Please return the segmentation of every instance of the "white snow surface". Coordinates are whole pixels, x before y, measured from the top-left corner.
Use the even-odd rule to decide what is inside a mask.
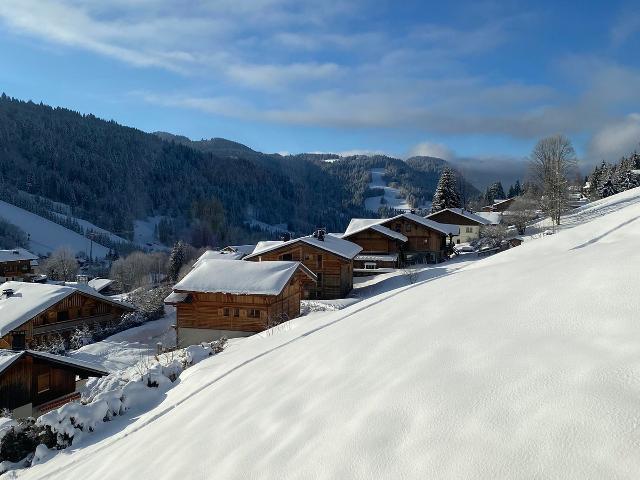
[[[398,210],[410,211],[412,207],[407,202],[398,189],[388,186],[383,177],[385,173],[385,169],[383,168],[371,169],[371,181],[368,186],[372,189],[383,189],[383,195],[381,196],[370,197],[365,199],[365,208],[373,212],[378,212],[379,207],[386,206]],[[386,203],[384,204],[380,203],[383,197]]]
[[[76,254],[83,252],[89,257],[91,248],[89,239],[56,223],[4,201],[0,201],[0,217],[22,229],[30,236],[29,251],[40,255],[47,256],[58,248],[65,247],[69,248]],[[103,258],[109,253],[109,249],[93,241],[93,248],[92,253],[95,258]]]
[[[443,211],[449,211],[481,224],[482,225],[487,225],[491,222],[486,218],[478,213],[473,213],[468,210],[460,208],[447,208]],[[442,212],[440,211],[429,215],[426,217],[427,219]]]
[[[22,261],[26,261],[28,260],[33,261],[37,261],[38,257],[25,249],[18,247],[17,248],[6,250],[0,250],[0,262]]]
[[[459,226],[440,223],[430,219],[411,213],[403,213],[390,218],[380,219],[369,219],[355,218],[351,220],[343,236],[346,237],[367,229],[372,228],[389,236],[393,236],[388,232],[397,233],[382,224],[384,224],[402,217],[413,221],[427,227],[446,234],[459,235]],[[408,240],[403,234],[405,241]],[[382,227],[384,230],[376,227]],[[395,238],[402,239],[396,236]]]
[[[216,250],[207,250],[194,262],[193,267],[197,267],[203,263],[208,260],[214,259],[221,260],[241,260],[245,255],[241,252],[218,251]]]
[[[380,219],[367,219],[353,218],[350,222],[343,236],[346,237],[365,230],[370,229],[374,230],[384,235],[404,242],[408,241],[408,238],[400,232],[396,232],[384,226],[379,225]]]
[[[114,283],[114,280],[110,279],[102,278],[95,278],[93,279],[88,281],[88,285],[95,290],[99,292]]]
[[[378,295],[341,310],[321,312],[293,321],[293,327],[270,335],[255,335],[186,371],[161,404],[115,435],[76,449],[17,474],[18,478],[34,479],[211,478],[240,479],[554,478],[571,479],[636,478],[640,467],[638,407],[640,395],[640,346],[637,247],[640,241],[640,188],[600,203],[582,223],[443,275]]]
[[[324,240],[320,240],[312,235],[297,238],[286,241],[262,241],[257,244],[252,254],[245,258],[251,258],[284,246],[292,245],[299,242],[303,242],[318,248],[335,254],[348,259],[353,259],[362,249],[359,245],[331,234],[325,234]]]
[[[283,289],[294,274],[301,266],[300,262],[284,261],[262,262],[229,261],[210,259],[204,261],[192,270],[179,282],[174,287],[175,292],[195,292],[239,294],[278,295]]]

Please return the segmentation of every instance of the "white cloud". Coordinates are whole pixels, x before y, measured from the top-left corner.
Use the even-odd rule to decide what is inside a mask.
[[[407,157],[420,156],[427,156],[440,158],[446,160],[452,160],[455,156],[452,150],[445,145],[440,143],[427,142],[423,142],[416,145],[409,150]]]
[[[640,143],[640,113],[634,113],[629,115],[623,120],[607,126],[598,131],[590,141],[588,151],[588,156],[591,163],[597,163],[602,160],[613,162],[619,160],[622,156],[627,155],[633,151],[639,149]]]

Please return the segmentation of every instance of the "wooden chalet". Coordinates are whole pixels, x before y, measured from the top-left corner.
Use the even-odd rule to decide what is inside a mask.
[[[101,278],[95,278],[88,281],[87,284],[99,293],[103,295],[113,295],[119,292],[115,288],[115,281],[111,279]]]
[[[362,247],[362,252],[354,258],[354,275],[370,275],[388,272],[401,266],[400,254],[408,240],[407,236],[379,224],[380,219],[353,219],[342,238],[350,241]]]
[[[252,254],[244,258],[248,261],[296,261],[301,263],[316,275],[318,281],[314,284],[307,284],[304,293],[304,298],[321,299],[333,299],[345,297],[353,288],[353,277],[354,259],[362,249],[359,245],[330,234],[326,234],[321,230],[312,235],[289,240],[260,242]]]
[[[480,237],[480,227],[490,225],[491,221],[477,214],[471,212],[465,209],[457,208],[447,208],[438,212],[430,214],[425,218],[441,223],[450,224],[459,226],[460,234],[452,237],[455,244],[466,243],[476,240]]]
[[[29,281],[37,275],[34,272],[33,267],[38,265],[38,257],[30,252],[22,248],[17,248],[9,250],[0,250],[0,282],[13,281]]]
[[[89,363],[68,357],[30,350],[22,351],[0,350],[0,408],[11,410],[13,418],[36,417],[72,401],[80,399],[80,391],[88,377],[100,377],[109,374],[104,369]]]
[[[218,339],[224,336],[228,338],[247,336],[263,331],[280,322],[300,316],[300,302],[305,284],[316,282],[316,276],[299,262],[284,261],[262,262],[229,261],[213,259],[202,262],[173,287],[173,291],[165,300],[166,304],[175,306],[177,310],[177,344],[181,347]]]
[[[515,197],[503,200],[496,200],[492,205],[484,206],[481,211],[488,212],[503,212],[509,209],[515,200]]]
[[[59,334],[67,340],[75,329],[85,325],[89,327],[103,326],[120,318],[122,314],[134,311],[132,306],[103,296],[89,286],[80,284],[62,285],[19,282],[6,282],[0,286],[0,348],[20,350],[35,346]]]
[[[394,253],[393,249],[398,248],[399,257],[398,261],[399,265],[419,263],[437,263],[443,261],[447,258],[447,239],[459,234],[459,226],[439,223],[412,213],[404,213],[388,219],[353,219],[342,237],[357,240],[359,236],[352,236],[373,225],[380,225],[391,231],[402,234],[407,240],[401,243],[387,243],[388,251],[376,253]],[[384,242],[378,242],[374,244],[367,243],[366,238],[360,240],[368,248],[384,248]]]

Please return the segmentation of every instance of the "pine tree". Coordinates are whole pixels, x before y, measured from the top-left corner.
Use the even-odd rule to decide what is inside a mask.
[[[605,198],[610,196],[616,194],[617,192],[612,180],[611,175],[607,180],[602,186],[598,192],[601,198]]]
[[[460,196],[457,190],[457,181],[454,173],[450,168],[445,168],[442,172],[433,199],[431,209],[431,214],[447,208],[460,208],[461,206]]]
[[[169,277],[172,282],[176,282],[178,279],[180,268],[184,265],[185,261],[185,244],[180,240],[174,244],[171,252],[169,260],[168,271]]]
[[[523,192],[519,180],[516,180],[514,187],[514,196],[518,196],[522,195]]]

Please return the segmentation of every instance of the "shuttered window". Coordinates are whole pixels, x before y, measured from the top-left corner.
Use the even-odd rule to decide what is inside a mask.
[[[39,374],[37,377],[37,390],[38,394],[43,393],[49,390],[50,388],[50,372],[46,372],[46,373]]]

